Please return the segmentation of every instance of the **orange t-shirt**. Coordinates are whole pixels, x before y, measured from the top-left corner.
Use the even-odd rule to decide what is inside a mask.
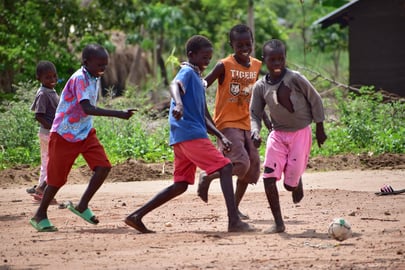
[[[218,84],[216,95],[215,104],[214,115],[213,119],[217,128],[221,130],[225,128],[238,128],[244,130],[250,130],[250,123],[249,104],[254,83],[257,81],[262,62],[256,58],[250,57],[251,64],[248,68],[239,64],[232,55],[231,55],[221,60],[224,66],[224,79],[222,84]]]

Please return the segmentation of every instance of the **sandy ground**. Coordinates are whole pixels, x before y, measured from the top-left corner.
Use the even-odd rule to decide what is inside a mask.
[[[311,172],[304,174],[305,197],[301,203],[294,205],[290,194],[280,185],[280,199],[286,226],[286,233],[269,235],[261,232],[272,224],[273,220],[263,189],[262,180],[255,186],[250,186],[239,209],[250,216],[249,222],[260,231],[249,233],[228,233],[225,206],[218,181],[212,183],[208,204],[203,203],[196,195],[196,186],[191,186],[186,193],[152,212],[144,218],[145,225],[158,233],[152,234],[140,234],[123,223],[124,217],[140,206],[160,190],[171,184],[171,180],[155,181],[105,183],[91,202],[91,207],[101,221],[97,226],[89,224],[66,209],[59,209],[57,204],[49,207],[49,218],[60,231],[51,233],[38,233],[28,223],[37,206],[25,192],[26,185],[3,186],[0,192],[1,216],[0,252],[1,260],[0,269],[222,269],[400,269],[405,269],[405,194],[384,196],[377,196],[373,194],[384,184],[389,184],[396,189],[405,189],[405,170],[349,170],[347,171]],[[329,224],[334,217],[343,217],[351,223],[354,236],[341,243],[328,237],[327,232]],[[70,200],[77,203],[85,187],[83,184],[68,184],[56,195],[59,202]]]

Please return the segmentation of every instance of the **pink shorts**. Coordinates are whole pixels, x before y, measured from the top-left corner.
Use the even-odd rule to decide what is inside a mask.
[[[264,169],[263,178],[275,178],[279,181],[284,172],[284,184],[294,187],[298,185],[299,180],[306,168],[312,144],[312,133],[311,126],[308,126],[300,130],[294,132],[274,131],[274,130],[268,135],[264,165]]]
[[[203,170],[208,174],[210,174],[219,170],[231,162],[230,160],[223,155],[208,138],[203,139],[198,139],[186,141],[173,145],[174,155],[174,182],[186,182],[192,185],[195,181],[196,168],[198,167]]]
[[[96,167],[107,167],[111,168],[111,164],[107,157],[103,147],[100,143],[96,135],[96,130],[92,129],[85,140],[77,142],[71,142],[67,141],[56,132],[50,132],[49,151],[49,157],[47,169],[47,184],[51,186],[60,187],[64,185],[67,181],[68,175],[77,157],[82,154],[90,169],[94,171]]]

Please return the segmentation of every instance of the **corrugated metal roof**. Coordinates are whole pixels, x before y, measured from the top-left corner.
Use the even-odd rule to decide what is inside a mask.
[[[315,21],[313,24],[321,24],[323,29],[335,23],[338,23],[343,27],[347,25],[350,18],[349,18],[347,13],[348,9],[361,0],[353,0],[348,3],[342,6],[334,11],[323,17]]]

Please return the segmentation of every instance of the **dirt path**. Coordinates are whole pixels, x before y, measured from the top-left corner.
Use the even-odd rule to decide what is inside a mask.
[[[91,206],[102,222],[96,226],[88,224],[65,209],[59,209],[56,204],[49,207],[49,218],[60,230],[54,233],[38,233],[27,222],[37,207],[25,192],[26,185],[6,185],[0,191],[1,216],[0,251],[1,260],[0,269],[206,269],[393,269],[405,269],[405,194],[390,196],[377,196],[373,193],[383,184],[390,184],[396,189],[405,188],[405,170],[354,170],[316,173],[312,172],[304,175],[305,197],[299,205],[293,205],[290,194],[280,186],[280,198],[287,229],[283,234],[269,235],[259,232],[239,234],[226,232],[226,212],[218,182],[212,184],[208,204],[203,203],[196,195],[196,186],[192,186],[186,193],[149,214],[144,219],[145,224],[158,233],[143,235],[126,226],[122,221],[125,216],[147,201],[158,191],[170,184],[172,180],[119,183],[106,183],[92,200]],[[273,221],[260,181],[257,186],[250,186],[241,206],[241,210],[250,216],[249,222],[260,230],[268,228]],[[343,242],[338,242],[327,237],[327,228],[332,219],[340,215],[352,223],[353,237]],[[77,202],[85,187],[83,184],[68,184],[56,195],[59,201],[71,200]]]

